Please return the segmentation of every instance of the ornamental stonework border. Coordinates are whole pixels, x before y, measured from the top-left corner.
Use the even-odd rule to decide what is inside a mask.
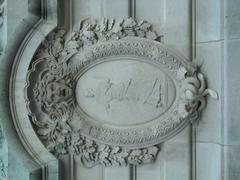
[[[199,118],[201,111],[206,107],[206,97],[209,93],[212,97],[217,98],[217,93],[207,88],[206,82],[204,76],[199,72],[199,68],[192,63],[187,61],[159,42],[160,38],[152,29],[151,24],[145,21],[137,21],[131,18],[127,19],[107,19],[105,18],[99,21],[88,19],[82,21],[76,26],[74,31],[67,33],[62,30],[58,30],[50,34],[38,50],[29,68],[27,83],[25,90],[25,98],[29,112],[29,116],[36,132],[44,144],[51,152],[57,156],[65,154],[73,154],[80,158],[80,162],[84,165],[90,167],[99,164],[107,166],[115,165],[120,166],[130,164],[135,165],[152,162],[155,160],[160,149],[160,144],[176,134],[189,123],[196,122]],[[99,126],[95,121],[90,118],[83,115],[77,102],[75,92],[76,84],[83,73],[101,63],[106,63],[117,57],[123,57],[127,56],[151,65],[158,68],[170,79],[175,88],[175,97],[171,106],[166,109],[166,113],[149,122],[129,127],[107,126]],[[72,61],[73,56],[80,56],[79,61]]]

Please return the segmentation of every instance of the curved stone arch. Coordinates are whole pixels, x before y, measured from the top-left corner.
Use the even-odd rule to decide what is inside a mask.
[[[29,179],[52,179],[57,180],[59,175],[58,172],[58,160],[47,151],[33,131],[30,123],[27,117],[25,122],[20,122],[13,115],[14,110],[12,105],[10,102],[13,97],[11,93],[13,91],[10,87],[12,80],[11,76],[14,65],[19,62],[26,60],[30,60],[34,54],[34,50],[29,50],[29,45],[33,45],[37,47],[43,40],[45,36],[57,26],[57,0],[43,0],[43,7],[40,0],[29,1],[28,14],[16,29],[17,31],[10,38],[2,59],[1,58],[0,87],[1,100],[0,107],[0,120],[10,148],[14,151],[23,163],[29,174]],[[47,14],[47,17],[44,15]]]

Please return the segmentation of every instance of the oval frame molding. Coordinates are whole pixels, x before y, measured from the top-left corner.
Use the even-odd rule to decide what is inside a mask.
[[[198,67],[156,40],[159,40],[159,36],[152,30],[151,25],[145,21],[137,21],[131,18],[119,20],[103,18],[101,21],[89,19],[81,21],[74,31],[67,34],[62,30],[58,30],[50,34],[37,51],[31,63],[24,65],[25,69],[29,66],[30,68],[26,76],[27,86],[25,87],[23,81],[13,81],[23,83],[18,85],[25,88],[25,94],[17,104],[25,100],[28,108],[16,106],[16,111],[26,112],[23,114],[29,114],[31,120],[38,135],[48,149],[57,156],[68,154],[73,154],[78,157],[82,164],[90,167],[100,164],[107,166],[132,164],[136,165],[154,161],[160,149],[159,144],[179,133],[187,124],[195,122],[199,118],[201,111],[206,107],[206,97],[209,93],[212,97],[218,98],[216,92],[207,88],[205,78],[199,71]],[[74,88],[79,77],[79,72],[83,71],[91,66],[97,65],[102,58],[110,56],[122,56],[125,55],[144,58],[146,63],[150,63],[157,66],[172,78],[177,90],[177,100],[172,111],[166,116],[166,120],[151,121],[150,126],[143,124],[144,129],[131,128],[130,130],[105,127],[84,123],[80,120],[76,118],[76,100],[74,96]],[[59,83],[59,88],[72,89],[68,91],[71,96],[60,96],[51,102],[47,101],[46,94],[48,94],[46,87],[51,83]],[[78,65],[70,62],[76,54],[80,54],[81,60]],[[15,91],[15,97],[18,97],[18,91]],[[73,129],[73,127],[81,127],[78,129]]]

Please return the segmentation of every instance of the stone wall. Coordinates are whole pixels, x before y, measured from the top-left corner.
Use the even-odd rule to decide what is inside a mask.
[[[193,27],[195,31],[191,34],[193,48],[191,52],[183,50],[186,55],[192,56],[195,62],[200,65],[203,72],[208,78],[208,86],[213,87],[218,92],[219,98],[218,102],[210,99],[208,102],[208,107],[202,115],[201,120],[197,126],[182,133],[176,138],[171,140],[164,145],[161,158],[165,159],[170,169],[174,167],[179,174],[188,172],[190,164],[192,165],[192,180],[238,180],[240,177],[240,129],[239,111],[240,97],[238,94],[240,86],[240,77],[239,73],[240,63],[240,2],[237,0],[193,0],[189,2],[189,6],[193,6],[193,13],[195,13]],[[23,29],[16,29],[21,25],[27,24],[25,18],[29,15],[28,0],[0,0],[0,61],[2,61],[4,51],[7,43],[16,41],[11,37],[18,38],[13,35]],[[8,132],[4,131],[6,125],[4,125],[0,134],[0,179],[5,180],[8,175],[10,180],[20,180],[31,179],[30,175],[31,173],[22,160],[20,150],[17,145],[13,147],[8,145],[3,134]],[[148,17],[148,12],[139,11],[138,17]],[[181,178],[174,175],[171,170],[167,169],[173,180]],[[152,166],[140,169],[144,172],[151,172]],[[161,6],[169,9],[160,9],[163,11],[171,10],[171,4],[169,0],[168,6]],[[164,20],[165,16],[158,19],[152,19],[156,24]],[[182,140],[190,138],[192,147],[187,147],[189,144]],[[191,150],[193,154],[184,159],[184,153],[189,152]],[[46,3],[45,6],[56,8],[54,3]],[[170,44],[174,46],[175,40],[168,36]],[[181,8],[178,12],[174,12],[177,16],[184,13]],[[59,15],[62,21],[66,21],[64,15]],[[86,9],[83,8],[79,14],[84,14]],[[9,134],[10,139],[19,138]],[[170,22],[172,19],[175,24],[173,17],[167,17]],[[186,45],[178,44],[180,49]],[[141,1],[137,9],[145,2]],[[154,171],[157,175],[161,176],[161,173]],[[190,40],[182,38],[184,42]],[[110,175],[113,171],[106,171]],[[92,9],[95,14],[98,10]],[[38,171],[35,177],[39,177]],[[58,1],[62,4],[67,2]],[[143,177],[149,176],[144,173]],[[2,117],[1,121],[6,120]],[[156,3],[158,1],[151,1]],[[107,11],[111,13],[116,12]],[[116,11],[120,9],[116,8]]]

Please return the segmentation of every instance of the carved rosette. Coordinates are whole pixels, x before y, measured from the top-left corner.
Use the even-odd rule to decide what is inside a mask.
[[[206,96],[209,94],[217,99],[217,94],[206,87],[204,76],[200,73],[198,67],[181,57],[159,42],[159,37],[152,29],[151,25],[145,21],[137,21],[130,18],[124,20],[104,19],[100,21],[88,19],[80,22],[73,32],[67,33],[61,29],[50,34],[38,50],[29,69],[26,90],[26,100],[30,118],[38,135],[49,150],[57,156],[70,153],[79,158],[80,162],[86,166],[91,167],[97,164],[102,164],[106,166],[149,163],[154,161],[160,149],[159,144],[176,134],[190,122],[195,122],[199,117],[206,104]]]

